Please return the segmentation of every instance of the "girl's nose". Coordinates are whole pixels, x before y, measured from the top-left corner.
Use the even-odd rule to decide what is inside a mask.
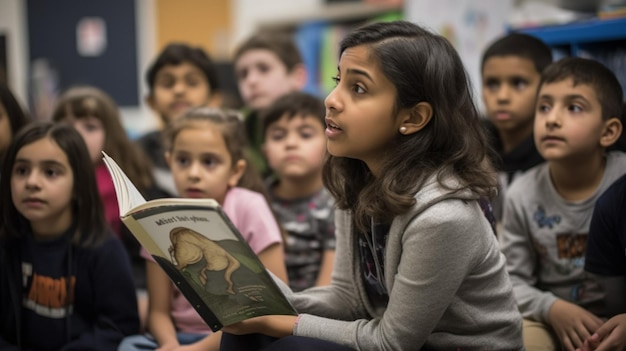
[[[337,87],[335,87],[328,95],[324,101],[325,105],[327,111],[332,110],[341,110],[341,106],[342,106],[339,94]]]
[[[28,175],[26,179],[26,183],[25,183],[28,188],[38,188],[40,185],[40,176],[39,172],[35,171],[31,171]]]
[[[190,166],[189,165],[188,174],[189,178],[197,179],[200,175],[200,170],[201,166],[200,166],[199,162],[192,162]]]

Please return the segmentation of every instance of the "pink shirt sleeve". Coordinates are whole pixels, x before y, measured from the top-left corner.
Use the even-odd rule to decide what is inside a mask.
[[[267,202],[262,194],[247,189],[235,187],[229,190],[222,206],[225,212],[255,253],[258,254],[270,246],[277,243],[282,243],[282,238],[281,233],[275,218]]]

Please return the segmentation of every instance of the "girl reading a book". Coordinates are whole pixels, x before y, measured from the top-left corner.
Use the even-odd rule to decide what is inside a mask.
[[[522,350],[522,323],[496,237],[479,204],[479,199],[491,195],[497,180],[487,161],[487,144],[461,59],[447,40],[410,22],[399,21],[369,24],[350,33],[342,40],[335,87],[325,100],[327,148],[330,155],[324,167],[324,183],[336,199],[336,253],[331,285],[290,294],[286,285],[283,290],[298,312],[298,316],[261,316],[223,327],[222,351],[273,350]]]
[[[194,198],[212,198],[218,201],[222,208],[267,269],[285,282],[287,278],[285,266],[281,231],[264,195],[262,180],[249,165],[245,156],[246,139],[243,121],[238,113],[226,110],[202,107],[190,110],[178,119],[166,132],[167,149],[166,159],[172,172],[178,193],[181,197]],[[166,274],[145,250],[143,254],[147,260],[147,273],[149,302],[148,327],[149,335],[137,335],[125,339],[118,349],[123,351],[152,349],[165,350],[174,350],[182,345],[201,350],[218,350],[221,332],[213,333],[181,293],[172,283]]]
[[[0,181],[0,207],[2,211],[0,219],[0,350],[116,350],[121,340],[139,330],[137,303],[129,259],[120,241],[115,238],[106,222],[87,148],[80,134],[70,126],[45,122],[32,122],[16,134],[7,151]]]

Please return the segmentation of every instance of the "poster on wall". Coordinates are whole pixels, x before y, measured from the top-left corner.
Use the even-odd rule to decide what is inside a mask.
[[[76,34],[77,50],[79,54],[84,57],[96,57],[102,55],[107,46],[107,34],[105,21],[99,17],[83,17],[78,22],[76,28]]]
[[[455,47],[463,61],[473,86],[476,104],[482,109],[480,69],[480,62],[482,53],[489,43],[506,32],[509,16],[512,10],[513,0],[423,0],[421,1],[405,1],[405,16],[407,20],[422,25],[447,38]]]

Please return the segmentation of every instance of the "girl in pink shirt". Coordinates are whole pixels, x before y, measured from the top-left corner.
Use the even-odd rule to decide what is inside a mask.
[[[211,108],[198,108],[189,111],[175,122],[166,134],[168,146],[166,159],[172,172],[177,190],[181,197],[194,198],[213,198],[219,202],[230,219],[269,271],[286,282],[287,278],[284,259],[281,231],[264,195],[263,185],[258,175],[247,163],[244,153],[246,144],[243,121],[237,113]],[[218,350],[221,332],[213,333],[194,309],[147,252],[143,250],[142,254],[147,260],[149,311],[147,324],[150,335],[139,335],[125,338],[118,350],[178,350],[183,344],[185,350]]]

